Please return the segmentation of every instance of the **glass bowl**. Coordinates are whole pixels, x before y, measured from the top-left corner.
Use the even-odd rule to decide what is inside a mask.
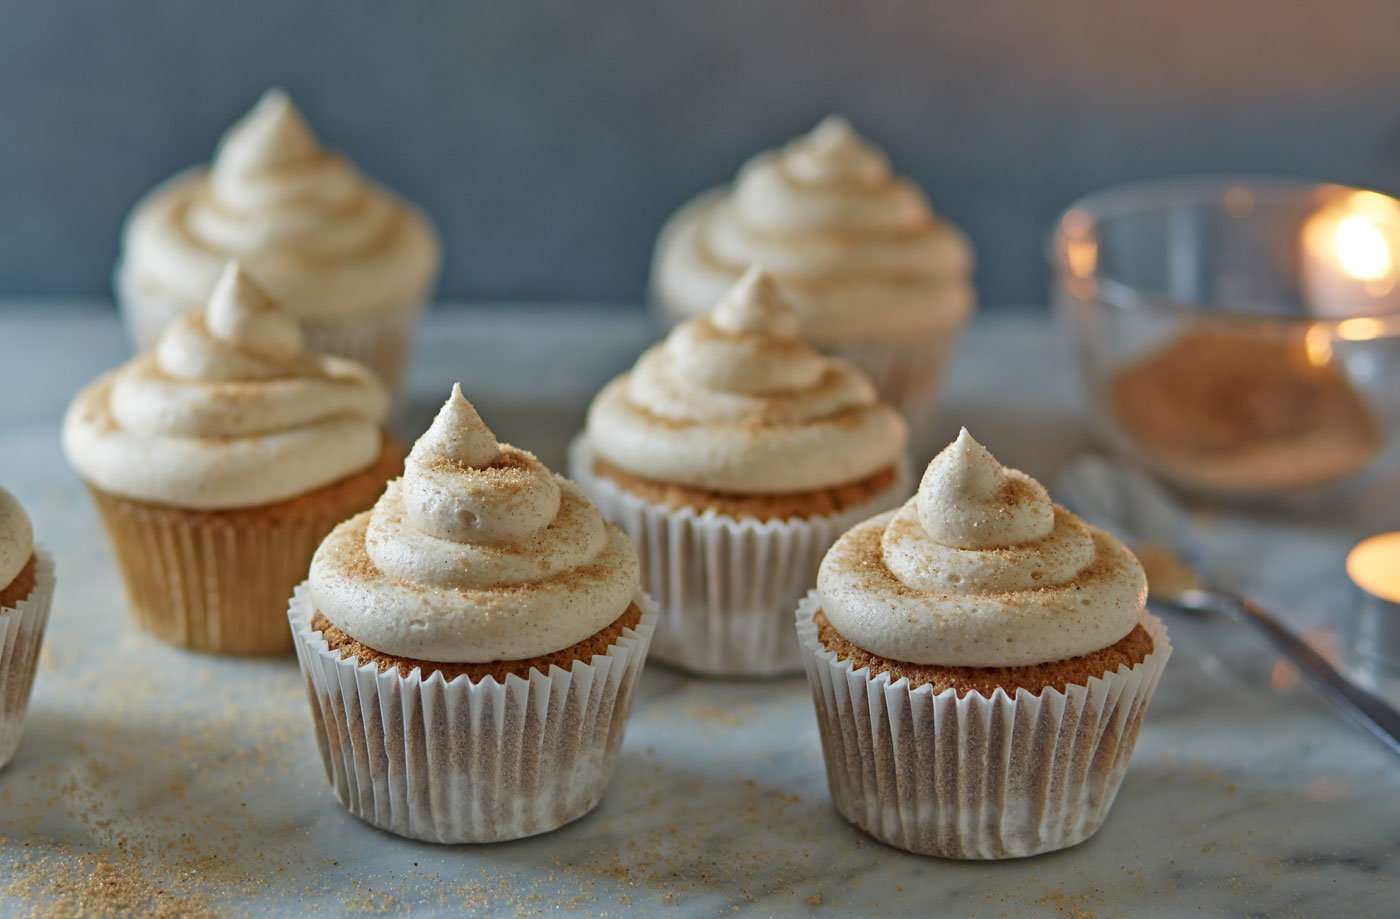
[[[1400,201],[1374,191],[1300,181],[1243,177],[1211,177],[1155,181],[1116,188],[1081,198],[1059,218],[1050,241],[1056,313],[1071,330],[1096,429],[1113,447],[1189,492],[1250,503],[1283,504],[1352,495],[1400,467],[1396,433],[1400,426]]]

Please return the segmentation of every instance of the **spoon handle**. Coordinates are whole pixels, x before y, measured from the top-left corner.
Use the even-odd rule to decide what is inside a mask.
[[[1219,608],[1238,621],[1246,622],[1264,635],[1278,652],[1290,660],[1318,691],[1359,725],[1367,729],[1396,753],[1400,755],[1400,713],[1384,700],[1361,688],[1340,672],[1311,646],[1281,623],[1265,609],[1247,598],[1218,593]]]

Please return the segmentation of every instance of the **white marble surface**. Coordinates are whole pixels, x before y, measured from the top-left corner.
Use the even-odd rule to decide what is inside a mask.
[[[978,917],[1393,917],[1400,913],[1400,763],[1333,714],[1306,686],[1292,686],[1263,646],[1227,623],[1169,617],[1176,648],[1114,811],[1099,836],[1073,850],[1016,863],[954,863],[911,856],[869,841],[834,814],[827,798],[814,719],[803,681],[711,683],[649,669],[610,793],[595,814],[552,835],[506,845],[448,848],[411,843],[368,829],[343,812],[330,794],[314,744],[295,661],[225,661],[164,648],[130,628],[113,565],[93,511],[57,448],[58,418],[72,391],[125,354],[114,317],[93,305],[39,304],[0,313],[0,480],[29,506],[40,537],[58,556],[60,589],[23,746],[0,780],[0,915],[73,917],[83,896],[125,897],[134,916],[472,916],[951,915]],[[637,353],[652,333],[634,312],[505,307],[433,316],[412,378],[403,434],[417,432],[457,378],[500,434],[557,464],[593,390]],[[1084,443],[1067,358],[1042,318],[1014,315],[978,320],[955,364],[936,440],[966,423],[1003,459],[1044,478]],[[1207,526],[1223,569],[1300,627],[1337,627],[1350,601],[1339,563],[1350,540],[1400,511],[1392,500],[1372,507],[1373,520],[1342,516],[1319,526],[1212,518]]]

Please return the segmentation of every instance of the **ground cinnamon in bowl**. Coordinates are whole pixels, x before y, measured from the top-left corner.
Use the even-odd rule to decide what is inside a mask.
[[[1368,466],[1382,447],[1382,432],[1376,418],[1360,394],[1336,366],[1312,361],[1303,341],[1200,328],[1181,335],[1166,346],[1125,367],[1109,380],[1106,396],[1112,418],[1162,472],[1186,482],[1222,490],[1252,493],[1302,488],[1339,480]]]

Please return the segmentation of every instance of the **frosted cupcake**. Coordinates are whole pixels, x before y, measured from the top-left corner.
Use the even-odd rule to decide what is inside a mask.
[[[796,309],[803,336],[822,349],[850,360],[873,381],[881,396],[916,422],[924,420],[933,405],[948,350],[973,310],[975,295],[970,283],[972,252],[962,232],[933,214],[923,194],[911,181],[893,174],[885,156],[855,133],[846,120],[833,116],[782,149],[759,154],[743,166],[733,184],[703,194],[674,214],[659,236],[652,268],[651,297],[654,308],[672,323],[705,313],[750,264],[760,265],[785,286]]]
[[[9,763],[18,748],[55,588],[54,562],[49,554],[35,545],[31,523],[25,511],[11,493],[0,487],[0,767]]]
[[[343,158],[322,148],[286,94],[273,89],[223,137],[212,165],[187,170],[157,187],[136,205],[123,232],[123,251],[115,279],[116,292],[130,335],[140,351],[153,347],[162,329],[178,315],[203,308],[227,260],[238,258],[268,292],[301,320],[308,344],[315,351],[347,357],[371,367],[393,391],[398,385],[415,326],[435,283],[440,263],[439,243],[432,227],[419,210],[369,181]]]
[[[336,527],[315,554],[307,581],[294,596],[288,616],[311,693],[318,741],[335,794],[352,813],[375,826],[406,836],[436,842],[492,842],[547,832],[582,816],[599,803],[612,772],[656,617],[655,605],[639,591],[637,552],[571,482],[550,472],[531,453],[498,442],[456,386],[429,429],[410,451],[403,478],[390,483],[374,507]]]
[[[916,496],[898,510],[865,521],[840,538],[822,563],[816,589],[798,608],[797,627],[815,700],[832,798],[845,818],[880,841],[915,852],[954,858],[988,859],[1026,856],[1074,845],[1098,830],[1121,784],[1148,702],[1171,650],[1162,622],[1144,612],[1146,584],[1142,568],[1122,543],[1051,502],[1042,486],[1019,471],[1004,468],[965,431],[929,465]]]
[[[87,484],[113,544],[135,618],[142,627],[170,643],[200,650],[242,654],[284,653],[292,649],[283,616],[292,588],[303,579],[317,543],[339,522],[372,504],[386,481],[401,470],[402,451],[381,429],[388,410],[388,394],[373,372],[354,362],[307,352],[296,318],[269,298],[236,263],[230,263],[204,311],[182,315],[165,330],[154,350],[103,376],[79,393],[64,419],[64,451]]]
[[[811,585],[823,553],[846,527],[896,503],[907,494],[906,427],[896,411],[878,401],[872,385],[849,363],[821,355],[797,337],[798,321],[782,290],[755,268],[724,295],[709,316],[687,321],[640,358],[632,371],[607,384],[590,406],[586,430],[571,448],[571,474],[639,547],[645,588],[657,598],[663,614],[653,653],[659,659],[696,672],[719,675],[774,675],[801,670],[801,661],[791,631],[791,609]]]

